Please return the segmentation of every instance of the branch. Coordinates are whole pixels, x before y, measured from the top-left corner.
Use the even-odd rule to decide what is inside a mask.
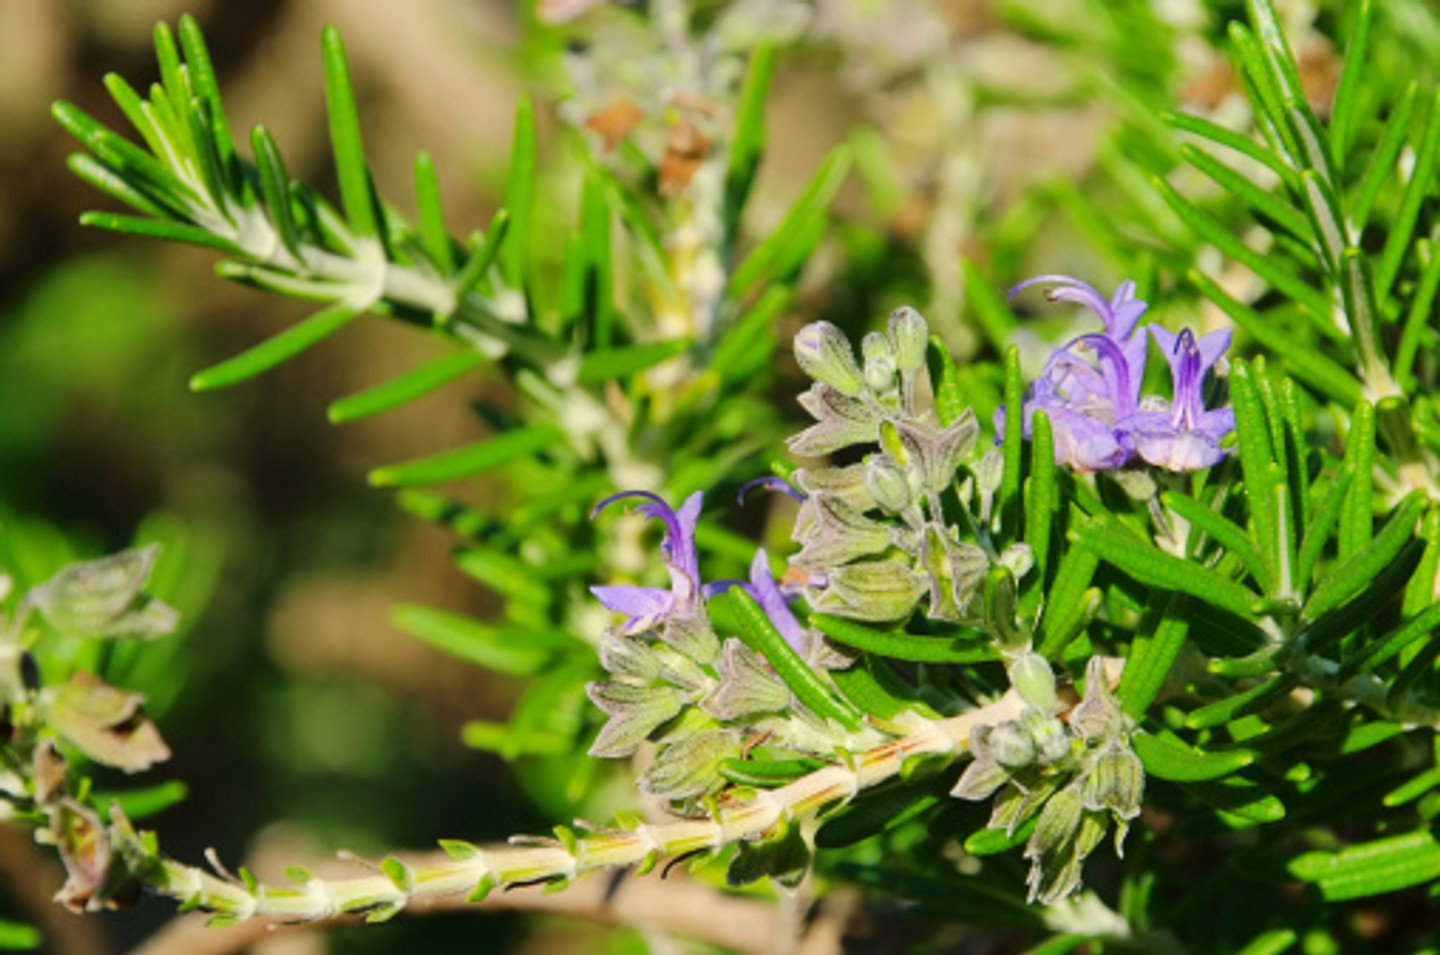
[[[802,777],[784,786],[716,807],[710,817],[686,818],[623,829],[574,832],[561,827],[557,839],[518,838],[505,845],[478,846],[456,841],[442,843],[449,859],[425,859],[412,863],[388,857],[373,875],[328,881],[300,868],[289,870],[292,886],[262,885],[244,870],[238,879],[226,873],[216,874],[168,859],[152,857],[144,877],[153,891],[216,915],[212,921],[225,926],[254,919],[284,922],[312,922],[362,914],[372,921],[385,920],[415,905],[479,903],[497,888],[536,883],[563,885],[592,870],[635,866],[646,872],[659,861],[765,837],[784,823],[851,800],[857,793],[895,777],[909,760],[918,757],[952,758],[969,752],[972,731],[1018,717],[1025,705],[1013,689],[991,704],[939,721],[915,719],[909,734]]]
[[[609,878],[586,878],[561,893],[548,893],[539,885],[493,894],[477,907],[460,896],[431,898],[411,911],[418,915],[466,910],[481,913],[512,911],[560,915],[598,923],[658,930],[750,955],[784,955],[794,949],[785,927],[789,920],[774,906],[760,900],[727,895],[701,883],[682,878],[658,879]],[[325,927],[318,922],[282,925],[257,919],[227,928],[207,928],[205,917],[197,915],[176,920],[133,951],[130,955],[230,955],[278,932],[291,933]],[[806,955],[829,955],[830,946],[813,947],[806,941]],[[424,865],[426,860],[416,857],[415,865]],[[352,916],[343,921],[358,923],[359,919]]]

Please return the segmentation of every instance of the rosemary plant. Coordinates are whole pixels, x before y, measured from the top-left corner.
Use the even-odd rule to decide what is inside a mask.
[[[498,623],[406,606],[401,627],[468,660],[532,680],[509,730],[477,724],[471,735],[512,757],[541,754],[577,777],[604,758],[634,784],[634,811],[496,845],[444,839],[445,860],[393,857],[346,879],[290,868],[286,885],[173,858],[90,784],[96,766],[141,772],[169,754],[138,693],[47,654],[100,641],[164,640],[177,615],[145,589],[156,551],[136,548],[32,581],[10,568],[0,629],[0,809],[56,847],[69,875],[59,901],[91,912],[161,895],[222,923],[392,918],[418,902],[537,883],[561,889],[590,872],[693,860],[705,879],[817,899],[843,883],[914,902],[908,912],[989,932],[1001,951],[1434,951],[1440,800],[1440,428],[1434,410],[1440,109],[1434,72],[1395,82],[1440,47],[1435,19],[1417,4],[1352,4],[1330,29],[1347,41],[1332,90],[1317,96],[1270,0],[1224,26],[1238,91],[1226,116],[1157,101],[1175,59],[1127,60],[1115,36],[1080,38],[1123,62],[1104,90],[1120,115],[1100,170],[1119,190],[1111,203],[1049,187],[1133,275],[1108,293],[1069,275],[1014,276],[1008,300],[971,264],[963,293],[994,353],[963,364],[913,307],[856,336],[813,314],[791,342],[806,422],[780,443],[790,411],[770,401],[779,319],[808,308],[797,293],[853,154],[834,151],[775,229],[757,242],[743,228],[765,142],[764,105],[779,48],[805,32],[800,7],[766,24],[756,5],[620,11],[569,64],[574,88],[562,111],[581,151],[581,192],[555,295],[532,214],[540,183],[533,108],[519,107],[505,210],[463,243],[450,238],[430,160],[415,162],[416,223],[377,196],[362,150],[357,108],[339,35],[325,33],[323,50],[339,206],[292,178],[263,128],[237,149],[197,22],[155,31],[161,81],[144,96],[116,76],[105,81],[141,144],[60,103],[55,116],[85,147],[71,168],[132,212],[88,213],[91,225],[219,249],[222,276],[323,304],[314,317],[193,378],[196,389],[232,385],[264,372],[370,311],[416,324],[454,343],[454,354],[331,407],[337,423],[379,413],[482,368],[494,368],[522,399],[484,442],[374,471],[407,508],[456,530],[460,568],[505,598]],[[770,520],[794,546],[772,556],[704,512],[732,490],[744,501],[769,491]],[[1084,326],[1058,345],[1041,345],[1009,307],[1037,305],[1041,294]],[[422,487],[501,473],[511,496],[488,512],[468,508]],[[1155,21],[1114,6],[1096,29]],[[875,141],[860,139],[861,170],[876,189]],[[1006,13],[1037,35],[1055,32],[1018,6]],[[643,542],[647,522],[659,529],[658,561]],[[587,720],[562,718],[588,696]],[[585,13],[542,4],[552,20]]]

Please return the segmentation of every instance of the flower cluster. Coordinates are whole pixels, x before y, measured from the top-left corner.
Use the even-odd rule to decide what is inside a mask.
[[[1023,405],[1023,433],[1029,438],[1035,411],[1044,409],[1054,429],[1056,462],[1081,471],[1112,470],[1136,459],[1170,471],[1192,471],[1212,466],[1229,452],[1220,443],[1234,428],[1233,412],[1227,408],[1206,410],[1202,396],[1203,381],[1230,343],[1230,330],[1218,330],[1197,338],[1188,328],[1176,334],[1154,324],[1138,325],[1148,303],[1136,298],[1134,282],[1123,281],[1110,300],[1081,280],[1061,275],[1043,275],[1015,286],[1010,296],[1038,283],[1052,284],[1048,298],[1083,304],[1102,320],[1104,331],[1079,335],[1054,351],[1039,378],[1028,388]],[[1153,336],[1170,366],[1173,386],[1171,399],[1140,395],[1149,340]],[[997,415],[997,432],[1004,432],[1004,414]]]
[[[694,539],[704,497],[697,491],[676,510],[650,492],[628,491],[605,499],[595,511],[624,498],[642,499],[635,511],[663,523],[662,557],[672,580],[669,588],[622,585],[595,586],[590,589],[604,606],[625,618],[607,631],[600,644],[600,662],[610,677],[586,687],[591,700],[609,717],[589,752],[595,756],[624,757],[648,739],[661,745],[640,783],[651,793],[681,803],[711,794],[725,784],[720,763],[741,756],[744,739],[758,732],[801,754],[829,755],[837,744],[865,742],[837,736],[826,722],[808,711],[763,658],[733,637],[719,638],[705,601],[734,587],[743,590],[764,612],[771,624],[809,667],[821,671],[850,663],[795,617],[770,570],[767,554],[757,550],[747,581],[702,582]]]
[[[928,593],[930,616],[957,621],[971,617],[973,597],[990,564],[982,548],[962,540],[955,526],[947,522],[940,496],[956,482],[957,472],[974,458],[979,428],[970,410],[943,424],[934,420],[933,397],[920,397],[929,331],[924,318],[906,307],[891,314],[886,333],[870,333],[862,339],[860,363],[840,329],[823,321],[805,326],[796,337],[794,348],[798,364],[815,382],[799,399],[817,422],[788,441],[792,453],[813,457],[860,446],[870,449],[858,464],[798,469],[793,476],[805,496],[793,533],[801,548],[790,564],[804,582],[807,600],[814,609],[861,620],[890,621],[907,618]]]
[[[1018,718],[976,730],[972,737],[972,760],[951,793],[957,798],[978,801],[996,796],[988,826],[1013,834],[1032,819],[1036,822],[1024,850],[1031,863],[1028,897],[1048,904],[1069,895],[1079,888],[1084,860],[1102,840],[1113,820],[1117,855],[1122,853],[1129,822],[1139,814],[1144,786],[1144,769],[1128,741],[1133,725],[1111,693],[1104,659],[1094,656],[1087,667],[1085,697],[1064,722],[1056,717],[1056,688],[1050,665],[1032,651],[1015,656],[1009,667],[1011,684],[1026,704]]]

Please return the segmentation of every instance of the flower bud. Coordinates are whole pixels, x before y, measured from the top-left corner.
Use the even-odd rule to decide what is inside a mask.
[[[872,332],[865,335],[862,341],[862,351],[865,383],[873,392],[882,394],[890,391],[894,388],[897,365],[895,353],[888,339],[880,333]]]
[[[1058,762],[1071,753],[1070,738],[1060,720],[1046,712],[1028,705],[1021,714],[1020,721],[1033,739],[1041,762],[1048,765]]]
[[[889,458],[883,455],[871,455],[865,459],[865,481],[867,489],[881,509],[893,514],[901,512],[912,504],[913,497],[909,483],[904,472]]]
[[[1097,656],[1092,658],[1087,666],[1085,693],[1081,703],[1071,712],[1070,724],[1086,741],[1092,743],[1115,736],[1123,729],[1123,712],[1109,689],[1102,658]]]
[[[892,560],[856,561],[828,572],[826,589],[813,605],[817,610],[826,611],[840,610],[857,620],[881,622],[897,620],[912,613],[916,603],[927,590],[928,578],[904,563]]]
[[[995,726],[989,738],[989,744],[993,753],[993,757],[998,764],[1009,769],[1018,769],[1033,763],[1036,753],[1035,743],[1030,734],[1016,721],[1006,721]]]
[[[793,348],[797,362],[803,371],[813,379],[828,385],[847,397],[858,397],[864,389],[864,382],[848,341],[839,328],[828,322],[821,321],[808,324],[795,336]]]
[[[1129,747],[1113,740],[1099,754],[1082,784],[1082,797],[1086,808],[1094,810],[1108,809],[1121,819],[1131,819],[1139,814],[1144,788],[1144,772],[1142,763]]]
[[[888,320],[889,338],[894,350],[896,364],[901,372],[914,372],[924,365],[929,332],[925,319],[915,310],[907,306],[899,308],[892,312]]]
[[[1012,686],[1025,702],[1043,712],[1053,712],[1056,702],[1056,683],[1050,664],[1037,653],[1030,651],[1020,655],[1009,667],[1009,678]]]

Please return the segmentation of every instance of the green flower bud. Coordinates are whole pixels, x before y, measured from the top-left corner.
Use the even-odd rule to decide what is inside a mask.
[[[924,365],[929,334],[928,326],[925,319],[914,309],[907,306],[896,309],[890,315],[888,321],[889,338],[894,351],[896,364],[901,372],[916,372]]]
[[[1028,704],[1043,712],[1053,712],[1056,702],[1056,683],[1051,666],[1043,657],[1032,651],[1019,655],[1010,665],[1008,673],[1011,684],[1021,698]]]
[[[883,394],[894,389],[897,366],[895,353],[888,339],[880,333],[872,332],[865,335],[862,341],[862,351],[865,383],[874,393]]]
[[[1144,770],[1139,758],[1125,745],[1113,740],[1098,755],[1082,783],[1082,798],[1087,809],[1098,811],[1107,809],[1120,819],[1129,820],[1139,814],[1144,788]]]
[[[864,389],[864,380],[857,365],[849,342],[841,330],[829,322],[821,321],[807,324],[794,338],[794,354],[801,369],[814,380],[828,385],[850,398],[858,397]]]
[[[999,765],[1012,770],[1022,768],[1034,762],[1036,751],[1035,743],[1029,732],[1016,721],[1006,721],[995,726],[989,738],[989,744],[995,760]]]
[[[735,720],[783,710],[790,704],[790,692],[756,654],[748,649],[737,639],[726,639],[718,668],[721,678],[718,685],[702,704],[703,708],[721,720]]]
[[[909,615],[927,588],[927,578],[900,561],[878,560],[853,563],[831,570],[827,576],[827,584],[813,605],[818,610],[837,613],[859,620],[878,622],[894,621]]]
[[[725,759],[739,757],[741,750],[739,734],[728,730],[699,733],[665,746],[642,778],[641,785],[649,793],[672,800],[683,800],[711,793],[721,788],[726,781],[719,771],[719,765]]]
[[[879,506],[888,513],[899,513],[912,505],[914,499],[909,483],[903,470],[885,455],[872,455],[867,457],[864,463],[866,488]]]
[[[1048,765],[1058,762],[1070,754],[1071,750],[1070,738],[1063,723],[1051,714],[1028,705],[1022,712],[1020,720],[1033,739],[1041,762]]]
[[[1081,703],[1075,707],[1070,716],[1070,726],[1090,744],[1114,737],[1124,729],[1123,711],[1109,689],[1103,660],[1095,655],[1087,665],[1085,692]]]
[[[660,685],[640,686],[624,682],[607,681],[587,683],[586,691],[593,703],[610,717],[588,752],[592,756],[610,758],[627,756],[656,729],[679,713],[684,702],[680,693],[672,687]]]

